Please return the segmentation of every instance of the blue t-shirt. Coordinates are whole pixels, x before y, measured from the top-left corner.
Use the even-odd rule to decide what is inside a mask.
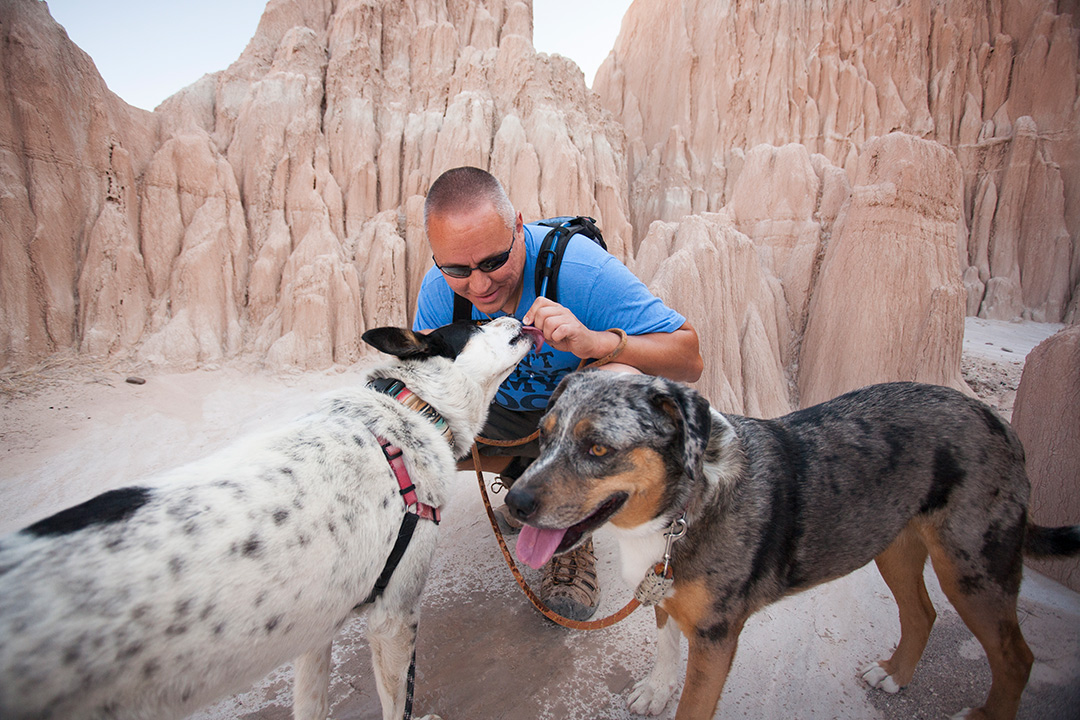
[[[558,275],[559,303],[567,308],[589,329],[599,331],[618,327],[633,335],[675,331],[685,323],[685,318],[667,306],[615,257],[586,237],[574,236],[568,243]],[[497,392],[496,402],[511,410],[542,410],[562,378],[579,366],[581,360],[569,352],[559,351],[545,343],[539,352],[531,351],[519,364]],[[437,328],[453,320],[454,295],[438,267],[432,267],[424,277],[419,294],[413,330]],[[525,225],[526,256],[522,293],[514,317],[521,320],[536,298],[534,283],[536,260],[542,242],[550,227]],[[484,319],[502,316],[502,311],[487,316],[473,306],[473,319]]]

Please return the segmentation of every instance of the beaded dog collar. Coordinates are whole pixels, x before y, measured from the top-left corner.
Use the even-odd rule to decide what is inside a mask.
[[[453,435],[448,423],[436,409],[406,387],[403,382],[395,378],[383,377],[371,380],[367,385],[373,389],[389,396],[400,402],[408,408],[417,412],[432,422],[448,442],[453,446]]]

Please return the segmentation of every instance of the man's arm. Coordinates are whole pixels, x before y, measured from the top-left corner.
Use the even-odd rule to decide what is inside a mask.
[[[658,375],[682,382],[693,382],[699,379],[703,369],[703,363],[700,353],[698,336],[691,323],[687,322],[673,332],[663,332],[629,336],[626,345],[617,357],[617,364],[629,366],[647,374]],[[542,331],[548,344],[560,351],[568,351],[581,358],[600,358],[606,356],[618,346],[621,338],[613,332],[591,330],[583,325],[569,309],[542,296],[536,300],[524,318],[525,324],[531,324]]]
[[[628,336],[626,345],[613,362],[611,369],[617,364],[629,366],[647,374],[663,376],[673,380],[684,382],[696,382],[703,372],[703,361],[700,354],[698,335],[690,323],[686,322],[678,329],[670,333],[655,333],[632,336]],[[602,335],[614,336],[614,333],[606,333]]]

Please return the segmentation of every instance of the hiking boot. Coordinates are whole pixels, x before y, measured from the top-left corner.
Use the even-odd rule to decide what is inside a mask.
[[[578,621],[585,621],[594,614],[598,605],[600,593],[596,571],[596,560],[593,547],[593,541],[591,537],[584,544],[574,550],[564,554],[555,556],[543,569],[543,576],[539,595],[542,602],[553,611],[566,618]]]
[[[522,522],[513,517],[506,505],[503,504],[493,510],[498,525],[501,531],[505,535],[510,535],[517,534],[523,526]]]

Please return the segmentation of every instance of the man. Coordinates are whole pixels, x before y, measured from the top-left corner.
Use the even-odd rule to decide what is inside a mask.
[[[432,184],[425,202],[425,226],[435,265],[424,278],[419,294],[414,330],[430,330],[453,320],[454,293],[472,302],[474,319],[483,320],[509,314],[543,331],[545,346],[525,358],[501,387],[482,435],[494,439],[516,439],[530,435],[536,428],[552,393],[564,375],[576,369],[582,359],[603,358],[617,349],[622,337],[610,328],[622,329],[628,336],[625,345],[603,369],[654,374],[689,383],[699,379],[703,367],[696,332],[686,319],[659,300],[617,259],[585,237],[570,240],[559,271],[559,303],[536,296],[533,279],[540,245],[549,228],[524,225],[497,179],[485,171],[470,166],[448,170]],[[539,597],[549,608],[570,619],[585,620],[594,613],[599,600],[592,541],[577,550],[554,558],[545,568]],[[480,445],[484,471],[501,472],[507,485],[539,454],[536,441],[510,449]],[[508,468],[515,457],[527,459]],[[461,468],[471,468],[471,461],[462,461]]]

